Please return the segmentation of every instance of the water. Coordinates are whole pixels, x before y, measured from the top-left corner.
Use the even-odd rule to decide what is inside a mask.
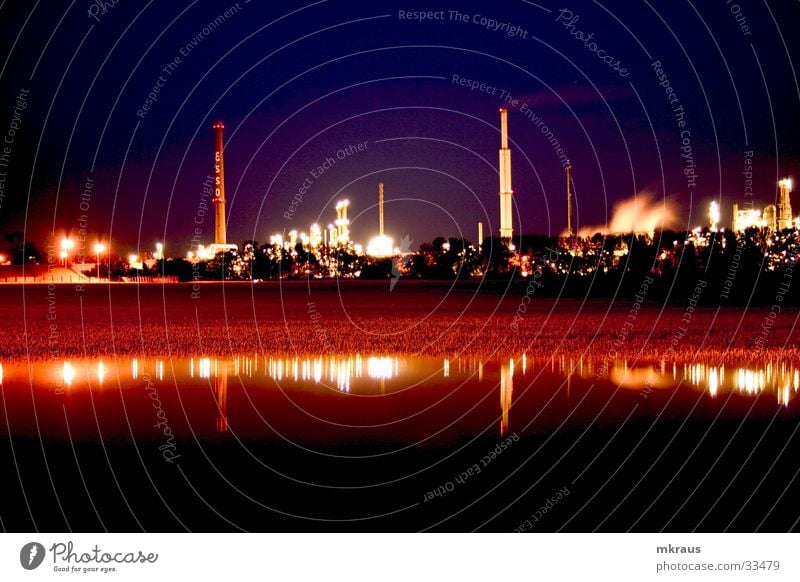
[[[185,359],[97,359],[27,362],[13,361],[0,363],[0,382],[10,435],[76,440],[123,437],[157,439],[167,424],[176,438],[215,440],[231,435],[244,440],[284,440],[309,444],[383,442],[399,445],[444,444],[469,436],[543,433],[565,426],[615,425],[630,417],[654,420],[665,415],[731,419],[796,414],[794,400],[800,386],[800,368],[790,362],[773,362],[760,367],[713,366],[707,363],[634,365],[624,361],[609,363],[572,360],[565,358],[535,359],[524,355],[504,360],[454,359],[375,356],[277,358],[251,355],[228,358],[200,357]]]
[[[535,531],[574,530],[785,530],[793,527],[793,503],[800,491],[796,458],[798,365],[777,361],[758,367],[721,367],[709,363],[681,366],[660,362],[643,365],[526,356],[495,360],[374,356],[285,358],[242,355],[235,357],[77,359],[53,361],[3,361],[0,365],[0,465],[7,468],[0,504],[3,528],[11,531],[50,530],[250,530],[265,531],[482,530],[511,531],[528,522]],[[537,520],[543,503],[558,491],[569,491],[554,510]]]

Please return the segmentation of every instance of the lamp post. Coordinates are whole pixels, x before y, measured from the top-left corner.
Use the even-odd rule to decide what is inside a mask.
[[[100,265],[99,255],[105,251],[105,245],[99,242],[94,245],[94,250],[96,254],[96,259],[97,279],[100,280],[100,273],[99,269]]]
[[[61,251],[60,256],[62,260],[64,266],[66,269],[68,255],[69,251],[74,247],[74,241],[68,238],[63,238],[60,244],[62,250]]]

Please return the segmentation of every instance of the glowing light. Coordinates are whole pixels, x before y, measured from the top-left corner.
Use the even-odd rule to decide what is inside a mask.
[[[393,372],[394,368],[392,359],[388,357],[369,357],[367,363],[368,377],[375,379],[391,379],[393,376]]]
[[[375,237],[369,241],[367,248],[367,254],[374,257],[385,258],[393,255],[393,242],[391,238],[385,235]]]
[[[74,370],[70,362],[65,361],[63,365],[63,372],[62,370],[63,381],[67,386],[71,386],[73,382],[75,375]]]
[[[62,239],[60,244],[62,251],[68,251],[73,250],[75,242],[68,238],[63,238],[65,239]]]
[[[755,209],[745,209],[737,211],[736,222],[736,231],[744,231],[753,227],[762,227],[766,225],[766,222],[762,219],[761,210]]]
[[[709,220],[711,229],[715,231],[717,230],[720,219],[720,215],[719,206],[716,201],[712,201],[709,206]]]
[[[101,386],[103,384],[105,375],[105,370],[104,365],[102,361],[99,361],[97,367],[97,372],[98,382]]]
[[[713,368],[710,370],[708,383],[709,385],[709,392],[712,397],[714,397],[717,395],[720,383],[717,369]]]
[[[202,358],[199,362],[199,374],[198,374],[200,378],[210,378],[211,374],[211,362],[210,358]]]
[[[95,254],[101,254],[105,252],[106,248],[104,244],[98,242],[93,246]]]

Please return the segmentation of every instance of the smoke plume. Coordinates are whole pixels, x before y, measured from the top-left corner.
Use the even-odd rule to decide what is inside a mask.
[[[677,213],[674,203],[664,198],[656,198],[651,192],[643,191],[628,199],[614,204],[612,217],[607,226],[591,226],[581,227],[578,231],[578,237],[589,237],[597,233],[604,235],[622,233],[651,233],[658,229],[673,228],[677,225]]]

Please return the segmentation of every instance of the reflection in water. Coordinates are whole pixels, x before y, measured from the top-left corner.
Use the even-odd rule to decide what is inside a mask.
[[[788,362],[768,362],[760,367],[728,367],[724,365],[716,366],[702,363],[677,365],[673,363],[670,370],[663,359],[658,365],[642,365],[630,368],[627,361],[614,362],[608,369],[608,378],[617,387],[636,390],[653,389],[673,389],[681,382],[687,383],[708,393],[712,398],[732,392],[747,396],[754,397],[767,393],[773,393],[780,404],[787,406],[800,388],[800,368]],[[591,361],[585,370],[581,361],[578,375],[582,378],[593,377],[600,365],[594,366]],[[560,362],[560,371],[567,375],[570,366],[574,366],[574,360],[565,361]]]
[[[501,417],[500,432],[500,437],[504,436],[508,433],[509,423],[509,412],[511,405],[513,393],[514,360],[512,358],[509,362],[501,365],[500,388]]]
[[[546,369],[567,379],[567,386],[571,387],[573,379],[597,379],[597,371],[602,370],[606,379],[615,387],[633,390],[658,389],[673,389],[682,383],[702,390],[713,398],[732,392],[751,397],[772,393],[782,405],[787,406],[800,389],[800,367],[789,362],[769,362],[759,367],[714,366],[702,363],[677,365],[662,361],[657,364],[631,366],[627,360],[617,361],[607,366],[595,361],[557,357],[534,361],[530,366],[525,353],[518,358],[499,363],[501,399],[505,419],[510,402],[515,364],[522,376],[534,376]],[[268,358],[256,356],[239,356],[229,359],[202,357],[187,361],[189,378],[209,379],[243,375],[252,378],[262,374],[279,382],[310,383],[334,386],[341,393],[350,393],[356,380],[363,389],[369,385],[369,380],[375,381],[375,385],[385,388],[388,382],[414,372],[417,362],[396,357],[355,355],[282,358]],[[486,363],[476,359],[466,358],[452,359],[441,359],[439,370],[444,378],[462,378],[474,372],[477,383],[483,383]],[[130,361],[131,379],[138,380],[144,366],[163,383],[165,375],[165,363],[163,359],[143,363],[135,358]],[[73,387],[80,373],[70,360],[59,362],[57,376],[64,386]],[[90,360],[86,363],[95,366],[98,384],[103,385],[109,373],[108,366],[101,360],[94,362]],[[0,363],[0,384],[3,380],[3,367]],[[181,375],[180,361],[175,373]]]
[[[216,420],[216,428],[217,432],[228,432],[228,426],[227,404],[228,392],[228,369],[227,364],[223,364],[222,371],[224,372],[215,376],[214,381],[214,387],[217,404],[219,410],[219,414]]]
[[[592,385],[601,386],[588,401],[597,405],[585,407],[588,415],[604,408],[612,394],[620,407],[608,409],[628,415],[627,403],[639,400],[636,390],[646,393],[658,405],[669,400],[677,407],[683,406],[691,414],[700,398],[713,407],[715,402],[728,405],[730,394],[737,397],[730,403],[750,406],[749,399],[760,398],[760,406],[768,408],[776,401],[787,409],[800,388],[800,368],[791,362],[771,361],[759,366],[726,366],[665,362],[632,365],[629,361],[605,362],[561,356],[543,359],[523,355],[507,360],[468,358],[405,358],[386,356],[346,356],[273,357],[246,355],[224,358],[200,357],[172,360],[167,371],[164,359],[105,360],[93,359],[41,362],[7,361],[0,364],[0,387],[13,398],[17,388],[27,389],[30,381],[40,391],[61,396],[60,388],[68,387],[69,402],[79,403],[89,389],[107,384],[112,379],[136,398],[150,378],[158,384],[165,409],[169,406],[167,395],[179,389],[189,406],[213,407],[213,421],[206,421],[207,430],[221,434],[264,419],[246,420],[251,411],[228,407],[229,396],[234,398],[238,390],[253,390],[247,398],[270,403],[266,414],[276,414],[286,401],[294,407],[313,409],[313,417],[331,418],[343,425],[370,424],[389,427],[406,413],[416,420],[419,409],[433,416],[435,423],[451,414],[460,419],[472,414],[481,415],[482,431],[498,422],[501,437],[510,434],[510,408],[515,406],[515,419],[520,423],[546,408],[540,422],[547,424],[562,413],[570,415]],[[387,396],[387,400],[352,399],[356,396]],[[552,399],[553,393],[564,386],[564,398]],[[644,415],[654,407],[640,407]],[[32,430],[40,430],[32,416]],[[499,390],[500,410],[497,415],[497,398]],[[229,386],[231,376],[239,379]]]
[[[382,382],[399,376],[400,359],[396,357],[370,357],[365,360],[359,355],[348,357],[340,357],[272,358],[267,359],[266,370],[268,376],[278,381],[289,380],[294,382],[305,381],[312,381],[317,384],[330,382],[335,385],[340,392],[350,392],[352,379],[360,379],[365,377]],[[250,362],[249,357],[244,360]]]
[[[75,375],[74,370],[70,362],[65,361],[63,365],[63,369],[62,374],[63,381],[66,386],[71,386],[73,382]]]

